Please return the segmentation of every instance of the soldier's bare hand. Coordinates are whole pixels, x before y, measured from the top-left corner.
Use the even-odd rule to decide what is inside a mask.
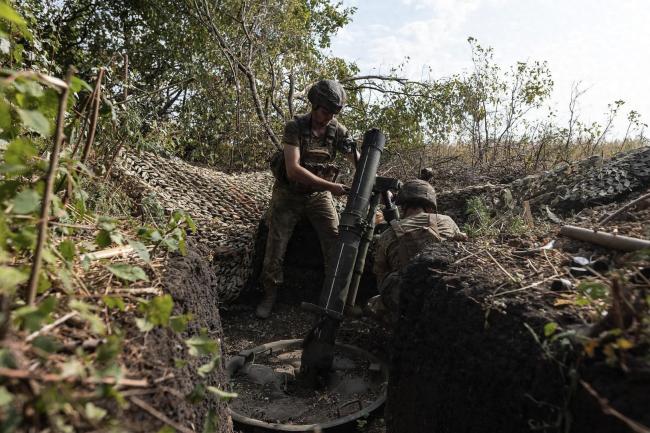
[[[330,188],[330,192],[335,196],[338,196],[345,195],[349,192],[349,188],[346,186],[342,184],[332,184],[334,185]]]

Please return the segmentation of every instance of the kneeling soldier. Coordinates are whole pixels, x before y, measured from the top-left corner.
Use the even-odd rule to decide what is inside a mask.
[[[433,243],[441,242],[447,240],[466,240],[467,237],[450,217],[445,215],[434,213],[436,208],[436,196],[434,188],[427,182],[422,180],[410,180],[405,183],[397,196],[396,203],[401,206],[404,216],[401,220],[392,220],[389,227],[377,240],[374,268],[380,294],[369,300],[368,307],[370,314],[380,319],[386,323],[393,323],[397,320],[399,297],[399,282],[398,271],[406,265],[411,259]]]

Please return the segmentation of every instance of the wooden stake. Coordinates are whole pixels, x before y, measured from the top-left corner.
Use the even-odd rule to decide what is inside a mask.
[[[47,237],[47,232],[51,198],[59,160],[61,144],[63,140],[65,116],[71,79],[75,71],[74,67],[70,66],[66,74],[65,81],[66,86],[61,89],[61,93],[59,99],[59,110],[57,116],[56,132],[46,180],[46,186],[41,209],[40,218],[38,224],[38,235],[28,287],[28,304],[33,305],[35,301],[42,258],[43,251]]]
[[[87,137],[86,142],[84,146],[81,158],[81,164],[85,163],[88,157],[91,148],[95,138],[96,128],[98,119],[99,109],[101,105],[101,98],[102,96],[101,87],[105,70],[102,66],[99,71],[96,86],[96,91],[94,105],[94,109],[91,118],[90,126]]]
[[[124,73],[123,96],[123,105],[122,109],[126,112],[128,97],[129,70],[129,59],[128,54],[124,54]],[[119,143],[107,165],[105,169],[105,173],[103,179],[105,181],[109,178],[111,170],[115,160],[119,154],[122,148],[125,140],[120,138]]]

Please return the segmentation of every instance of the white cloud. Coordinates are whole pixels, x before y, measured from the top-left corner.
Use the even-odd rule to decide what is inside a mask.
[[[409,58],[409,62],[402,74],[416,79],[425,78],[429,67],[434,79],[471,69],[470,52],[466,37],[474,35],[483,46],[493,46],[496,60],[504,69],[518,61],[547,60],[556,84],[553,102],[561,112],[566,109],[572,83],[580,80],[589,91],[583,98],[583,120],[601,120],[608,104],[616,99],[626,99],[625,111],[632,109],[640,111],[646,121],[650,120],[650,88],[647,84],[646,71],[650,69],[650,57],[645,55],[650,49],[650,2],[646,0],[629,0],[614,2],[606,0],[436,0],[355,0],[358,10],[351,25],[342,30],[333,41],[332,53],[358,63],[363,72],[385,72]]]

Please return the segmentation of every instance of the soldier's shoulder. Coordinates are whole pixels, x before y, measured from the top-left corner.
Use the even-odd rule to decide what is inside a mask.
[[[343,136],[347,134],[348,129],[340,122],[336,119],[332,119],[330,122],[330,126],[336,128],[337,134]]]
[[[453,229],[458,227],[455,221],[450,217],[446,215],[442,214],[428,214],[431,222],[439,227],[443,226],[452,228]]]
[[[386,246],[397,239],[397,237],[392,227],[390,226],[378,237],[377,242],[377,246]]]
[[[300,115],[296,115],[285,123],[285,128],[288,127],[299,128],[300,126],[309,122],[310,114],[310,113]]]

